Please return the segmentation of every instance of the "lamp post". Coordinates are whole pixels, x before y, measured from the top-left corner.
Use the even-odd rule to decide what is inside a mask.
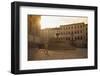
[[[50,30],[47,30],[47,40],[45,44],[45,50],[46,48],[45,53],[48,57],[49,56],[48,49],[48,39],[49,41],[48,36],[49,35],[48,32]]]

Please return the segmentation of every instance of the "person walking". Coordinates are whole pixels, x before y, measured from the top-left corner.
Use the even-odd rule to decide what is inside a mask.
[[[49,56],[48,49],[48,43],[46,43],[45,46],[45,52],[44,50],[45,55]]]

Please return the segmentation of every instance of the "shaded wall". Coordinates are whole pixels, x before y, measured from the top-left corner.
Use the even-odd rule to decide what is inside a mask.
[[[40,27],[41,29],[40,24],[41,16],[37,15],[28,15],[28,37],[29,47],[35,47],[36,45],[34,44],[38,44],[40,40]]]

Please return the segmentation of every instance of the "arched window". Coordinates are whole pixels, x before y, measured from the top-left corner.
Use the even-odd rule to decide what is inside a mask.
[[[73,31],[70,33],[73,34]]]
[[[77,34],[79,34],[79,31],[77,31]]]
[[[77,39],[79,40],[80,38],[78,35]]]
[[[78,24],[77,27],[78,28],[79,28]]]
[[[82,30],[80,30],[80,33],[82,33]]]
[[[82,37],[81,35],[81,39],[82,41]]]
[[[76,29],[76,26],[73,27]]]
[[[75,33],[76,35],[76,30]]]
[[[82,25],[80,25],[80,28],[82,28]]]

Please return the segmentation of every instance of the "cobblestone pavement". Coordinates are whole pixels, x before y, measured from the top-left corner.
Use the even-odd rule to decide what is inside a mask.
[[[39,49],[33,49],[29,50],[28,56],[28,60],[45,60],[58,59],[74,59],[85,58],[89,57],[86,55],[88,55],[87,50],[86,48],[77,48],[73,50],[53,50]]]

